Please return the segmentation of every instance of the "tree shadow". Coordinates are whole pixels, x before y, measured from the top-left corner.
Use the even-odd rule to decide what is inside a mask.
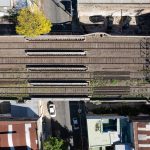
[[[94,104],[88,103],[86,105],[88,109],[89,113],[99,114],[101,115],[106,114],[110,115],[108,114],[114,114],[126,116],[137,116],[141,114],[146,115],[150,115],[149,109],[150,111],[150,106],[144,103],[133,103],[129,102],[131,103],[106,103],[98,105]]]
[[[68,147],[72,148],[72,146],[71,141],[73,137],[72,132],[73,131],[70,131],[65,125],[64,127],[57,121],[53,119],[51,119],[52,127],[52,134],[55,138],[56,137],[63,139],[65,144],[64,145],[64,150],[68,149]]]

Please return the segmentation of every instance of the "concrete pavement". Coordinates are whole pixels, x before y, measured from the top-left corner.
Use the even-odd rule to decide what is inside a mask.
[[[52,23],[61,23],[71,21],[71,16],[66,12],[64,7],[61,2],[58,1],[60,0],[41,0],[41,7],[44,13],[48,19],[50,19]]]
[[[68,126],[66,127],[70,130],[72,130],[72,128],[70,118],[70,113],[69,102],[65,101],[67,102],[63,101],[54,101],[53,103],[55,104],[56,108],[56,117],[54,119],[58,121],[62,126]]]

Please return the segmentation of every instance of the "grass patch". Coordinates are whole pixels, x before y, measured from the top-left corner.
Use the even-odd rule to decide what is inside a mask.
[[[110,81],[112,85],[116,85],[118,82],[118,80],[112,79],[114,80],[110,80]]]

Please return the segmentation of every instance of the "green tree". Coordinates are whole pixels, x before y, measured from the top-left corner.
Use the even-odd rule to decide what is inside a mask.
[[[62,150],[63,149],[64,141],[61,139],[59,139],[55,137],[50,137],[44,141],[43,145],[43,149],[46,150]]]
[[[51,30],[52,25],[51,23],[38,8],[34,7],[30,8],[24,8],[19,11],[17,18],[17,22],[16,31],[19,35],[23,35],[29,37],[33,37],[43,34],[49,33]]]

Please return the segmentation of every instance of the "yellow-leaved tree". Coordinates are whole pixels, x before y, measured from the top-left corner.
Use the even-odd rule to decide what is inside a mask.
[[[24,8],[19,11],[17,18],[17,22],[16,31],[19,35],[23,35],[29,37],[34,37],[38,36],[42,34],[46,34],[50,32],[51,30],[52,25],[50,21],[51,20],[48,20],[45,16],[42,11],[40,11],[37,7],[33,6],[31,9],[31,7],[27,8]]]

